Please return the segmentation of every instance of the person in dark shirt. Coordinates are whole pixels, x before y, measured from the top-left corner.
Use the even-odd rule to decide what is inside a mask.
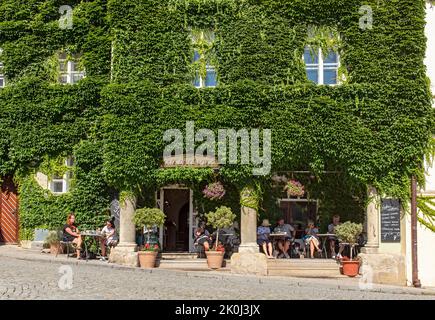
[[[194,243],[197,245],[199,245],[203,246],[205,251],[208,251],[212,243],[212,240],[210,235],[208,231],[202,227],[198,227],[195,232],[195,239]]]
[[[82,238],[78,229],[76,225],[75,224],[75,216],[73,212],[72,212],[68,215],[66,223],[63,227],[63,241],[67,242],[71,242],[76,245],[77,260],[78,259],[80,259],[80,254],[82,243]]]

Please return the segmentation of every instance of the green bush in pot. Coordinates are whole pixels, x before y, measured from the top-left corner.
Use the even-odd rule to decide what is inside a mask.
[[[352,244],[356,244],[358,240],[358,236],[362,233],[363,228],[362,224],[355,223],[348,221],[345,222],[335,227],[335,233],[338,239],[342,242],[348,243],[352,245]]]
[[[209,268],[214,269],[218,269],[222,267],[224,258],[225,250],[223,245],[219,245],[219,229],[230,227],[233,223],[236,217],[236,216],[231,210],[231,209],[225,206],[221,206],[214,211],[207,214],[206,215],[207,220],[209,225],[213,226],[216,230],[216,241],[213,252],[212,250],[206,251],[207,261]]]
[[[236,215],[232,212],[230,208],[225,206],[222,206],[218,208],[213,212],[209,212],[206,216],[208,224],[217,229],[217,233],[216,238],[217,240],[215,245],[215,249],[217,249],[218,242],[219,236],[219,229],[226,228],[230,227],[233,223],[236,218]]]
[[[156,226],[160,227],[164,224],[165,220],[165,215],[163,211],[157,208],[142,208],[136,210],[134,215],[133,220],[135,224],[143,229],[145,227],[149,230]],[[156,258],[159,250],[159,246],[149,246],[150,238],[150,234],[148,231],[147,242],[144,248],[138,254],[139,263],[140,267],[145,268],[155,268]]]
[[[343,243],[348,243],[350,246],[350,260],[342,259],[341,262],[341,266],[343,274],[352,277],[356,276],[359,271],[360,260],[353,260],[352,253],[354,247],[357,243],[358,237],[362,232],[363,228],[362,224],[353,223],[348,221],[341,224],[335,227],[335,233],[338,239]]]
[[[135,213],[133,220],[135,224],[136,225],[142,228],[145,227],[148,229],[150,229],[156,226],[160,227],[164,224],[166,216],[163,211],[157,208],[142,208],[136,210]],[[149,234],[148,232],[148,236],[147,243],[149,240]]]

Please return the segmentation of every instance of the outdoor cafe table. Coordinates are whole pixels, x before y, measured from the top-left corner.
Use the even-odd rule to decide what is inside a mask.
[[[326,242],[329,237],[333,237],[337,236],[335,234],[327,233],[325,234],[317,234],[318,237],[321,238],[322,244],[322,249],[325,255],[325,258],[328,258],[327,253]]]
[[[94,239],[94,241],[96,241],[98,247],[100,242],[101,241],[97,241],[102,237],[102,233],[94,230],[88,230],[86,231],[80,232],[80,234],[83,238],[86,237],[90,237]],[[88,250],[85,239],[83,239],[83,241],[85,248],[85,252],[86,260],[88,260]]]

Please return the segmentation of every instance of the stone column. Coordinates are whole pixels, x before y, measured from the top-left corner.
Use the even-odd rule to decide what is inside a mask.
[[[267,260],[266,255],[259,252],[259,248],[256,242],[257,234],[257,210],[244,206],[241,207],[241,221],[240,228],[241,242],[238,253],[234,253],[231,257],[231,273],[244,274],[267,275]],[[241,197],[245,196],[242,193]]]
[[[362,253],[377,253],[379,248],[379,239],[380,209],[380,204],[379,206],[380,201],[379,197],[375,188],[369,185],[368,190],[368,196],[369,202],[366,211],[366,216],[367,238],[367,243],[363,249],[362,247]]]
[[[241,211],[241,224],[240,228],[241,238],[241,243],[239,247],[239,252],[247,252],[258,253],[259,249],[256,242],[257,238],[256,232],[257,226],[257,213],[254,209],[242,206]]]
[[[130,196],[123,199],[121,204],[120,219],[120,241],[117,247],[130,248],[134,252],[136,247],[135,225],[133,219],[136,207],[136,196]]]
[[[138,266],[137,249],[136,241],[135,236],[135,225],[133,221],[133,218],[136,207],[136,203],[137,199],[134,195],[129,195],[122,199],[120,205],[121,209],[120,213],[120,217],[119,244],[114,248],[111,251],[109,259],[110,262],[132,266]]]

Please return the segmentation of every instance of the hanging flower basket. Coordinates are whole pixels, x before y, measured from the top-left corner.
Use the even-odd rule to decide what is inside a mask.
[[[290,180],[287,184],[285,188],[286,192],[287,192],[288,196],[293,196],[300,197],[304,196],[305,192],[304,187],[299,181],[295,180]]]
[[[219,200],[223,198],[226,192],[223,185],[219,182],[215,182],[215,183],[208,184],[204,189],[203,191],[204,197],[209,199],[212,200]]]

